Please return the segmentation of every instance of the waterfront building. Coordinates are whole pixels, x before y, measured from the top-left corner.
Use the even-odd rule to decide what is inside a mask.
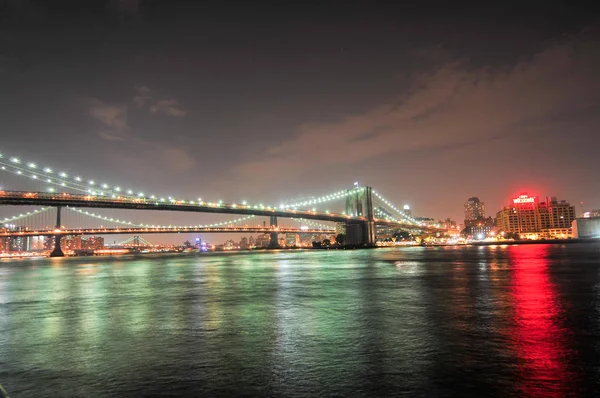
[[[47,237],[45,236],[32,236],[30,239],[29,246],[29,250],[32,251],[42,251],[45,249]]]
[[[300,238],[299,234],[287,233],[285,239],[285,246],[289,247],[293,247],[301,245],[300,244]]]
[[[240,242],[239,246],[241,250],[245,250],[249,249],[249,245],[248,238],[244,237],[242,237],[240,241]]]
[[[545,199],[542,203],[537,196],[529,196],[525,193],[512,199],[512,203],[506,206],[496,214],[496,226],[501,232],[518,233],[521,237],[534,239],[541,238],[553,238],[572,237],[571,225],[575,217],[575,207],[564,200],[559,201],[554,197]]]
[[[6,237],[0,237],[0,252],[6,252],[10,251],[10,238]]]
[[[415,217],[414,220],[425,226],[429,226],[433,227],[438,226],[439,221],[435,220],[434,218],[428,217]]]
[[[257,237],[255,241],[255,246],[258,248],[268,248],[270,243],[270,235],[268,234],[262,234]]]
[[[593,218],[578,218],[572,222],[572,234],[574,238],[584,239],[595,238],[600,238],[600,217],[595,217]]]
[[[82,248],[82,236],[78,235],[76,236],[69,236],[62,239],[61,240],[61,245],[63,249],[70,250],[81,250]]]
[[[482,239],[491,236],[494,228],[494,220],[490,217],[486,218],[482,218],[475,220],[468,220],[464,221],[469,223],[465,224],[465,228],[470,236],[478,239]]]
[[[92,236],[91,237],[82,239],[81,246],[82,249],[93,250],[99,250],[104,248],[104,237]]]

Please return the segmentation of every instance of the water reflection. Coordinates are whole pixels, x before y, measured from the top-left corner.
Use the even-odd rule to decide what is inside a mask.
[[[568,354],[565,344],[564,330],[559,324],[561,313],[561,305],[556,291],[549,277],[548,266],[549,245],[534,245],[530,246],[512,246],[509,250],[513,278],[512,287],[514,318],[513,342],[519,359],[519,389],[521,394],[528,396],[564,396],[567,391],[567,384],[571,377],[565,365]]]
[[[478,248],[415,248],[341,252],[315,251],[169,257],[64,259],[60,262],[20,262],[18,267],[0,266],[0,381],[13,396],[43,396],[52,390],[56,396],[259,395],[273,396],[314,395],[390,396],[402,393],[421,396],[560,396],[587,382],[587,391],[598,391],[597,348],[600,332],[597,314],[600,250],[585,251],[587,267],[579,267],[578,248],[569,247],[533,246]],[[585,347],[586,355],[577,352],[573,347]]]

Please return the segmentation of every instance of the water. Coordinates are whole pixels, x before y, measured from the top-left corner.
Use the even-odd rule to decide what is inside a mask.
[[[320,251],[113,258],[83,258],[28,260],[0,263],[0,382],[12,397],[92,397],[240,395],[300,396],[312,395],[539,396],[599,395],[600,391],[600,245],[530,245],[498,247],[384,249],[357,251]]]

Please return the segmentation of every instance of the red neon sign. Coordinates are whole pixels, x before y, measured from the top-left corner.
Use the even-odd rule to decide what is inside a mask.
[[[513,203],[516,204],[522,204],[535,203],[537,198],[538,197],[530,197],[526,194],[523,194],[516,198],[513,198]]]

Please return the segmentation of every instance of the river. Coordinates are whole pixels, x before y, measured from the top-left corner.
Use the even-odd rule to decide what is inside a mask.
[[[46,259],[0,262],[0,383],[12,398],[49,396],[64,397],[208,396],[254,395],[269,396],[393,395],[432,396],[559,396],[600,394],[600,244],[594,244],[469,247],[401,248],[347,251],[295,251]]]

